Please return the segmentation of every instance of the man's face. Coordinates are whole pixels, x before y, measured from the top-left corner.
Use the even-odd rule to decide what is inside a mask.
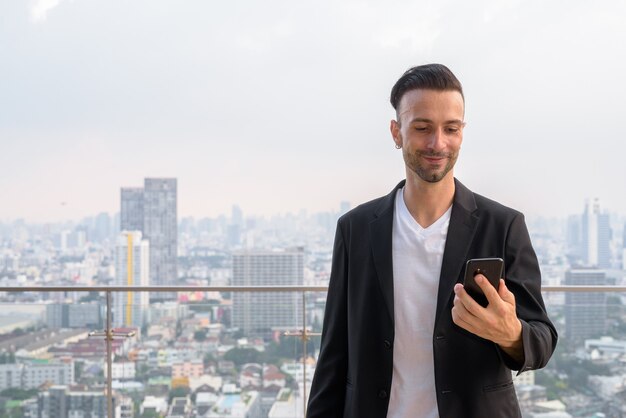
[[[461,94],[456,91],[442,91],[418,89],[406,92],[401,99],[397,110],[398,114],[398,121],[391,121],[391,132],[396,145],[401,146],[408,176],[410,170],[426,182],[435,183],[440,181],[448,176],[452,176],[452,169],[457,159],[463,136],[464,103]]]

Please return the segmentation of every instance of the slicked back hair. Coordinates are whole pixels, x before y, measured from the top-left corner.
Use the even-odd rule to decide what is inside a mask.
[[[435,63],[412,67],[408,70],[400,77],[391,90],[390,100],[391,104],[396,111],[403,96],[407,92],[412,90],[423,89],[441,91],[458,91],[461,95],[464,102],[464,97],[461,83],[451,71],[444,65]]]

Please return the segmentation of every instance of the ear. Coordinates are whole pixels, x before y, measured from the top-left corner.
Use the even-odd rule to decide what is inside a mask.
[[[393,140],[397,147],[401,147],[402,145],[402,140],[400,132],[400,127],[399,123],[395,120],[391,120],[390,125],[390,130],[392,137]]]

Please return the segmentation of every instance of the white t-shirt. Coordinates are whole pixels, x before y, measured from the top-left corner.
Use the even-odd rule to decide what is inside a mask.
[[[395,335],[393,347],[393,372],[390,398],[387,418],[438,418],[438,413],[434,374],[433,345],[433,333],[440,273],[450,217],[451,207],[440,218],[427,228],[423,228],[417,223],[408,210],[403,197],[404,187],[396,193],[392,241]]]

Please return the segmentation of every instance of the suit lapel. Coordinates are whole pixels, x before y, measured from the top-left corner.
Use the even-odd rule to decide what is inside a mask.
[[[381,291],[390,317],[393,325],[394,321],[393,275],[392,256],[392,235],[395,198],[397,190],[405,185],[403,180],[394,189],[391,193],[384,197],[374,214],[374,218],[370,224],[370,234],[373,259]]]
[[[437,304],[437,308],[435,320],[435,327],[440,317],[442,310],[446,307],[453,294],[453,288],[466,261],[467,254],[475,233],[478,221],[478,217],[474,213],[476,206],[473,194],[455,178],[455,194],[444,252],[438,290]]]

